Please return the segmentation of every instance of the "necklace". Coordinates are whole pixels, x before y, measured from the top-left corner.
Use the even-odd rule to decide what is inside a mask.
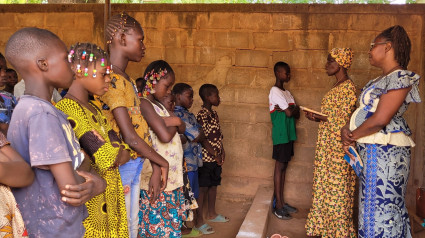
[[[331,87],[333,88],[340,84],[341,83],[349,79],[349,77],[345,75],[341,80],[337,80],[337,82]]]
[[[394,71],[402,67],[399,65],[398,65],[394,67],[389,70],[387,74],[386,72],[385,76],[383,73],[382,77],[384,77],[388,75]]]

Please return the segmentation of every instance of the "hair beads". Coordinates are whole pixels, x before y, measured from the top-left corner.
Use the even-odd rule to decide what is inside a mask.
[[[145,87],[143,91],[143,97],[146,97],[151,94],[155,93],[155,89],[154,89],[158,81],[168,73],[166,69],[162,70],[161,68],[158,73],[153,70],[150,72],[146,74],[144,78],[146,82]]]
[[[100,63],[101,67],[106,67],[106,69],[102,68],[102,70],[106,70],[105,74],[109,74],[112,72],[111,67],[109,64],[109,60],[107,53],[101,49],[101,48],[94,44],[88,43],[78,43],[74,45],[72,45],[68,55],[68,62],[75,65],[77,74],[82,75],[86,77],[89,76],[89,68],[92,64],[94,69],[90,70],[93,78],[96,78],[98,73],[96,67],[98,63],[98,59],[102,59]],[[108,61],[107,65],[105,61]]]

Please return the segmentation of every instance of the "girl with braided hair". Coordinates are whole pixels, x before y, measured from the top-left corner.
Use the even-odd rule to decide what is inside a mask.
[[[114,129],[136,154],[130,161],[119,168],[124,189],[127,213],[128,224],[131,238],[136,238],[138,229],[138,219],[140,192],[140,175],[145,157],[152,163],[153,172],[148,183],[148,193],[153,202],[159,195],[161,191],[166,188],[168,173],[168,163],[164,158],[151,148],[152,144],[148,126],[145,119],[140,112],[140,100],[138,96],[138,91],[134,80],[127,75],[126,70],[129,61],[140,62],[145,53],[146,48],[144,44],[144,33],[139,23],[125,12],[111,17],[107,23],[105,33],[107,48],[109,53],[113,71],[110,76],[111,82],[107,92],[99,98],[102,110]]]
[[[359,99],[359,107],[353,114],[349,123],[341,129],[341,134],[344,151],[349,155],[348,146],[357,144],[357,149],[364,165],[360,178],[359,207],[359,237],[373,238],[378,237],[392,238],[401,237],[408,238],[412,237],[410,229],[409,218],[405,204],[405,197],[410,165],[411,149],[415,144],[410,136],[412,134],[403,116],[410,103],[417,103],[421,101],[418,88],[420,76],[413,72],[407,70],[410,57],[411,43],[409,37],[403,27],[398,25],[389,28],[380,33],[370,45],[369,56],[370,64],[382,70],[382,75],[373,80],[369,81],[363,89]]]
[[[56,104],[57,108],[65,113],[79,141],[82,148],[91,159],[91,166],[100,176],[106,180],[107,184],[105,192],[96,196],[86,203],[89,215],[83,222],[84,226],[86,230],[85,237],[129,237],[128,233],[125,204],[124,196],[120,173],[118,167],[128,161],[130,157],[130,147],[122,141],[112,129],[107,120],[102,114],[99,108],[89,101],[89,96],[94,95],[101,96],[107,92],[110,81],[110,66],[107,53],[94,44],[88,43],[77,43],[71,47],[68,57],[71,67],[75,74],[75,79],[69,89],[65,97]]]

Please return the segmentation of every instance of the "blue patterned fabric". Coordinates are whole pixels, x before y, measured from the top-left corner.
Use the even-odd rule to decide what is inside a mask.
[[[402,146],[367,144],[358,143],[357,147],[364,164],[364,171],[360,177],[359,210],[359,238],[411,238],[409,217],[405,205],[405,197],[407,186],[410,164],[411,147]]]
[[[413,102],[417,103],[421,101],[418,88],[420,76],[413,72],[405,70],[398,70],[384,77],[379,77],[368,82],[362,90],[359,100],[360,105],[365,105],[355,117],[355,124],[357,128],[367,119],[372,116],[374,112],[371,111],[373,104],[377,102],[382,94],[386,94],[390,90],[400,89],[410,87],[412,87],[399,109],[389,123],[380,132],[385,134],[389,133],[402,132],[409,136],[412,134],[405,120],[402,116],[408,107],[409,103]],[[370,99],[366,100],[366,95],[370,92]]]
[[[188,140],[183,146],[184,154],[184,158],[186,162],[188,172],[193,171],[197,171],[198,167],[202,167],[202,148],[201,144],[196,142],[191,142],[198,137],[200,133],[201,127],[197,121],[195,115],[187,110],[187,109],[181,106],[175,106],[174,112],[176,116],[182,119],[186,126],[186,130],[185,130],[184,134]]]
[[[8,92],[6,91],[1,90],[0,93],[0,95],[2,99],[2,102],[0,99],[0,123],[5,123],[9,124],[9,122],[10,122],[13,110],[15,107],[17,103],[17,102],[14,96]]]

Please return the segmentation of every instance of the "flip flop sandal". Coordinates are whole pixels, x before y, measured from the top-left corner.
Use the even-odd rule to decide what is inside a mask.
[[[198,237],[202,235],[202,233],[199,229],[193,228],[189,234],[182,235],[182,238],[187,238]]]
[[[218,215],[213,219],[207,221],[211,222],[222,223],[229,222],[230,219],[220,214]]]
[[[198,228],[194,227],[193,226],[193,230],[197,230],[203,234],[206,235],[215,233],[215,232],[211,226],[210,226],[206,223],[204,224]]]

